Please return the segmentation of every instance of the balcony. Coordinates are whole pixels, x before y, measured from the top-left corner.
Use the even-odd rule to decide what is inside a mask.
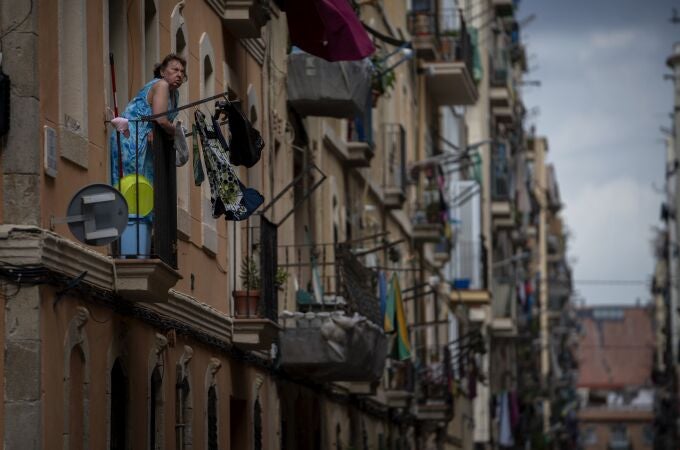
[[[413,398],[414,386],[414,376],[415,374],[413,365],[411,361],[400,361],[392,360],[390,366],[387,370],[387,375],[384,386],[387,405],[392,408],[407,408]]]
[[[232,339],[235,346],[245,350],[255,351],[256,350],[265,351],[270,349],[281,328],[278,324],[278,291],[279,283],[277,276],[279,269],[277,262],[277,227],[261,215],[253,215],[248,220],[244,229],[247,233],[247,240],[254,251],[246,255],[242,261],[241,272],[242,283],[241,290],[236,290],[232,293],[234,306],[233,333]]]
[[[268,0],[207,0],[208,4],[222,17],[224,25],[229,32],[237,38],[259,38],[261,35],[261,29],[270,18],[268,10]]]
[[[512,94],[510,86],[510,77],[508,57],[507,52],[500,50],[497,54],[489,58],[490,76],[490,102],[492,109],[497,107],[497,112],[501,113],[506,108],[511,108],[512,104]]]
[[[512,337],[517,335],[516,312],[515,284],[503,279],[494,281],[492,291],[492,318],[490,326],[491,332],[497,337]]]
[[[370,162],[374,155],[374,145],[372,133],[372,108],[370,104],[370,98],[367,98],[367,104],[362,115],[358,116],[348,124],[347,150],[347,165],[351,167],[370,167]]]
[[[405,129],[401,124],[395,123],[387,123],[383,125],[383,144],[384,148],[383,157],[383,178],[382,182],[383,198],[383,203],[386,209],[392,210],[401,208],[406,198],[406,133]]]
[[[295,293],[296,311],[285,311],[282,315],[285,327],[279,334],[281,357],[281,367],[290,374],[311,377],[322,382],[373,382],[382,376],[387,354],[387,339],[383,331],[378,298],[375,294],[377,275],[374,271],[365,267],[347,244],[284,246],[278,249],[284,256],[281,266],[296,273],[298,288]],[[352,388],[366,388],[353,383]]]
[[[435,172],[439,171],[439,166],[426,167],[427,184],[423,190],[421,199],[414,206],[414,213],[412,217],[412,237],[415,244],[420,245],[427,243],[438,243],[444,235],[444,224],[447,219],[448,212],[445,204],[443,200],[443,195],[436,181]]]
[[[514,14],[516,0],[492,0],[493,6],[497,15],[501,17],[509,16]]]
[[[409,14],[409,29],[413,39],[413,47],[419,57],[425,61],[420,67],[421,71],[427,78],[427,85],[432,101],[439,106],[468,105],[474,104],[477,100],[478,94],[475,82],[473,78],[473,45],[465,23],[457,9],[443,10],[438,13],[430,11],[414,11]]]
[[[423,367],[418,371],[417,378],[417,394],[415,412],[416,418],[421,421],[426,421],[447,422],[453,417],[453,399],[450,390],[450,381],[453,375],[450,357],[450,352],[445,351],[445,357],[440,361],[431,363]]]
[[[491,174],[492,219],[495,227],[512,227],[514,224],[512,206],[512,198],[513,194],[512,189],[513,184],[507,145],[502,143],[498,143],[493,148]]]
[[[288,69],[287,84],[288,102],[301,116],[315,116],[353,119],[357,117],[364,117],[370,107],[367,101],[371,95],[372,70],[370,62],[364,61],[352,61],[330,62],[323,59],[300,51],[296,51],[288,55]]]
[[[154,195],[150,211],[144,211],[149,218],[152,213],[153,220],[137,215],[136,208],[130,210],[128,226],[119,240],[111,246],[116,271],[118,294],[131,301],[140,302],[167,302],[169,298],[168,291],[182,278],[177,269],[177,218],[174,144],[159,127],[155,124],[154,135],[160,138],[153,140],[154,170],[153,194],[148,191],[149,196]],[[140,205],[140,193],[141,189],[134,189],[134,183],[130,192],[134,192],[134,200],[127,198],[129,204]]]

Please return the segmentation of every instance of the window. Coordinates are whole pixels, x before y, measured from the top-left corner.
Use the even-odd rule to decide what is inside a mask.
[[[248,439],[249,429],[247,426],[247,420],[248,416],[247,411],[247,404],[246,400],[237,398],[232,396],[230,399],[230,428],[231,444],[230,448],[233,450],[248,450]]]
[[[217,397],[216,388],[213,384],[208,390],[208,450],[218,450],[218,435],[217,430],[218,426],[217,419]]]
[[[176,385],[176,406],[175,410],[176,418],[175,428],[176,432],[176,449],[181,450],[190,449],[192,444],[191,425],[192,416],[191,399],[190,395],[191,393],[190,384],[186,375]]]
[[[595,427],[591,426],[590,426],[586,428],[585,429],[583,433],[583,444],[586,446],[593,445],[597,444],[597,435]]]
[[[209,97],[215,94],[215,77],[214,62],[215,60],[213,47],[210,39],[207,33],[203,33],[200,39],[199,44],[201,66],[200,69],[200,97],[203,98]],[[207,181],[201,185],[201,199],[203,240],[202,245],[205,250],[213,255],[217,254],[218,248],[217,229],[217,222],[212,215],[212,207],[210,199],[210,187]]]
[[[190,172],[191,162],[181,167],[177,168],[176,174],[177,198],[177,226],[180,238],[189,239],[191,234],[191,218],[190,195],[191,187],[193,184],[193,178]],[[178,4],[174,9],[171,15],[171,51],[183,57],[187,60],[186,74],[189,76],[190,66],[188,55],[187,39],[188,35],[187,27],[182,14],[183,4]],[[179,98],[180,103],[188,103],[188,83],[183,83],[179,90]],[[187,110],[179,111],[178,117],[186,126],[192,122],[190,115]]]
[[[150,385],[149,410],[149,449],[154,450],[161,449],[163,443],[162,439],[163,427],[163,411],[162,388],[162,374],[159,366],[155,366],[151,376]]]
[[[258,397],[255,402],[254,406],[253,419],[254,443],[254,450],[262,450],[262,412],[260,402]]]
[[[110,450],[126,450],[126,433],[127,415],[128,393],[128,382],[121,363],[119,359],[116,359],[111,370],[110,416]]]
[[[84,426],[84,405],[86,392],[85,373],[85,358],[81,347],[78,345],[71,349],[69,373],[69,418],[68,441],[70,450],[83,450],[85,433]]]
[[[142,80],[147,80],[152,78],[153,71],[155,64],[159,62],[159,50],[158,46],[159,34],[159,24],[157,6],[157,0],[144,0],[143,4],[144,28],[144,62],[143,66]]]
[[[61,156],[85,168],[88,164],[87,115],[87,95],[82,94],[87,91],[87,23],[86,2],[82,0],[61,0],[59,15],[59,68],[60,144]]]
[[[128,85],[128,66],[127,62],[128,58],[127,49],[127,24],[125,2],[122,0],[108,0],[108,9],[105,11],[106,15],[104,22],[105,26],[105,38],[107,42],[105,56],[105,71],[106,89],[107,93],[106,100],[107,107],[112,111],[114,110],[114,98],[112,86],[110,60],[109,56],[113,54],[116,86],[116,98],[119,109],[119,114],[122,114],[129,98]],[[107,127],[107,142],[111,142],[111,137],[114,133],[113,127]]]

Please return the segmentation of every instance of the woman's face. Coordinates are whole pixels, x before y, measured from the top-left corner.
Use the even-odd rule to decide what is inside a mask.
[[[183,82],[185,78],[185,69],[181,62],[177,60],[171,60],[167,65],[165,69],[161,71],[161,75],[168,83],[171,90],[174,90],[180,87]]]

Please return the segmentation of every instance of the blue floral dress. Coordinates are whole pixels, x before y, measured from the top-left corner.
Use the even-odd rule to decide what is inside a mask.
[[[123,167],[123,176],[135,173],[137,157],[139,161],[139,174],[144,176],[153,184],[154,177],[153,170],[153,154],[148,148],[147,138],[153,127],[154,121],[134,122],[130,121],[129,126],[130,135],[127,139],[121,132],[120,137]],[[149,91],[159,79],[156,78],[147,83],[128,104],[122,116],[130,120],[152,115],[152,108],[147,99]],[[118,149],[116,133],[113,133],[110,140],[111,154],[112,185],[117,186],[119,182],[118,161]],[[171,90],[168,106],[168,110],[177,108],[179,93]],[[174,121],[179,112],[173,112],[167,116],[170,121]]]

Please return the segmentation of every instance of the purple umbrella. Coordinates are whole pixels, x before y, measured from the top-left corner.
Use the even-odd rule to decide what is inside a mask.
[[[290,36],[293,45],[309,53],[330,61],[339,61],[360,60],[372,54],[375,49],[368,35],[347,0],[288,0],[285,5]]]

